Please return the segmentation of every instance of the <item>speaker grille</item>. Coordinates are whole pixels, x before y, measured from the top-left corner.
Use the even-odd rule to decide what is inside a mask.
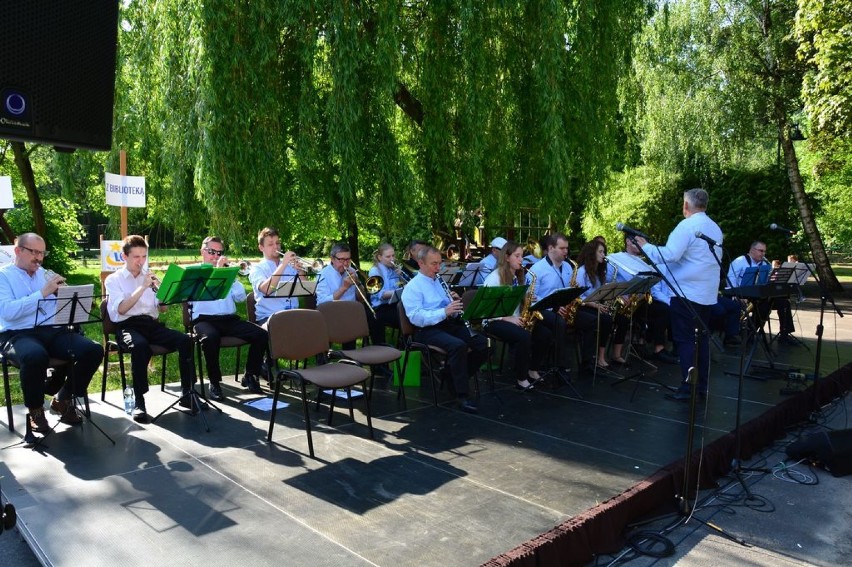
[[[0,136],[11,139],[98,150],[108,150],[111,145],[116,56],[118,0],[1,0],[0,5]]]

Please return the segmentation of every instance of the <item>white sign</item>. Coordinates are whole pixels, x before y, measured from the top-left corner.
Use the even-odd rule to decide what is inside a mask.
[[[11,179],[9,176],[0,176],[0,209],[10,209],[14,208],[14,202],[12,190]]]
[[[12,263],[15,261],[14,245],[0,245],[0,266]]]
[[[145,207],[145,178],[140,176],[125,176],[109,173],[105,173],[105,182],[106,202],[108,205],[128,207]]]
[[[124,257],[122,251],[122,240],[101,240],[101,267],[102,271],[117,271],[125,266]]]

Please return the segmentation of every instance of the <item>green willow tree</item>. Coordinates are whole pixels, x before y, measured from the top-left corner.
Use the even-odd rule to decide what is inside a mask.
[[[821,278],[832,289],[840,287],[830,265],[808,196],[805,191],[791,134],[794,118],[802,109],[801,95],[805,65],[796,55],[797,45],[790,33],[794,24],[797,5],[795,0],[685,0],[666,3],[654,16],[637,45],[635,70],[640,102],[635,108],[644,160],[669,167],[702,172],[708,177],[730,165],[742,165],[777,152],[782,157],[794,201]]]
[[[491,229],[511,225],[519,206],[538,207],[561,228],[566,222],[578,231],[580,214],[610,164],[617,159],[617,83],[629,66],[631,38],[641,27],[647,6],[640,0],[616,3],[540,0],[505,2],[445,2],[377,0],[207,0],[164,0],[122,4],[114,147],[129,151],[130,173],[147,177],[151,204],[146,211],[133,211],[139,222],[164,222],[189,235],[212,230],[247,248],[261,225],[278,225],[284,241],[320,251],[330,238],[371,245],[384,238],[397,242],[429,232],[450,232],[459,211],[482,211]],[[118,169],[115,149],[104,162],[108,170]]]

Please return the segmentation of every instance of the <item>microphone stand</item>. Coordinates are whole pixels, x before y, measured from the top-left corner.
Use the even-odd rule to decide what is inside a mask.
[[[820,315],[819,322],[816,328],[817,344],[815,353],[812,405],[811,412],[809,419],[810,423],[816,423],[821,412],[819,402],[818,387],[820,379],[820,371],[822,343],[824,328],[824,317],[827,301],[831,302],[833,309],[839,317],[843,318],[844,315],[835,302],[833,297],[808,262],[804,262],[805,266],[818,285],[820,292]],[[814,257],[810,248],[808,256],[813,262],[814,266],[816,265]],[[791,235],[787,235],[789,240]]]

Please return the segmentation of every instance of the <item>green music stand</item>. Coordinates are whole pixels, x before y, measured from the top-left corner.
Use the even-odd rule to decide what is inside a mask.
[[[494,286],[480,287],[470,304],[465,308],[462,316],[465,320],[469,321],[511,316],[522,300],[529,286]]]
[[[239,271],[238,266],[215,268],[210,264],[200,264],[182,267],[172,263],[167,270],[157,292],[157,297],[161,304],[167,305],[189,301],[208,301],[226,298]]]

